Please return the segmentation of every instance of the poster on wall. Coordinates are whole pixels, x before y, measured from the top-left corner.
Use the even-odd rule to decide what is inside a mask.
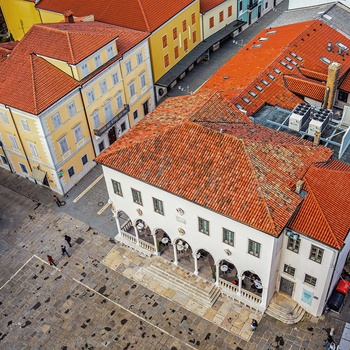
[[[304,288],[303,290],[302,297],[302,301],[307,304],[310,305],[312,304],[312,301],[314,293],[306,290]]]

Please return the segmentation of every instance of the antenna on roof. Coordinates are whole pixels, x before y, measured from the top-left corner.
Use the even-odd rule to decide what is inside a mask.
[[[342,56],[342,47],[339,47],[338,52],[338,54]]]
[[[328,47],[327,48],[329,52],[332,52],[332,42],[328,42]]]

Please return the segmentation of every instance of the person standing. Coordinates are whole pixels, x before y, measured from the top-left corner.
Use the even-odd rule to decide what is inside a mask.
[[[68,244],[70,248],[71,246],[72,248],[71,241],[71,237],[67,235],[65,235],[64,238]]]
[[[48,263],[49,261],[50,265],[52,265],[57,266],[55,262],[54,261],[53,257],[51,255],[47,255]]]
[[[70,256],[67,251],[65,246],[63,245],[61,245],[62,256],[63,255],[65,255],[66,254],[69,258]]]
[[[258,325],[258,322],[254,319],[253,318],[251,325],[252,332],[253,331],[255,331]]]
[[[60,207],[61,206],[61,202],[59,198],[55,195],[53,196],[55,203],[56,201],[57,206]]]

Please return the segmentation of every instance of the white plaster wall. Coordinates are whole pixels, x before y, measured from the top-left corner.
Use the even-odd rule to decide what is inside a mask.
[[[110,199],[117,210],[123,210],[130,218],[135,225],[136,219],[143,219],[153,232],[159,228],[163,229],[173,241],[181,238],[189,244],[194,252],[200,249],[204,249],[210,253],[216,263],[223,259],[232,262],[235,266],[239,274],[249,269],[260,276],[264,289],[262,305],[266,308],[267,302],[272,296],[275,289],[277,275],[276,270],[277,261],[273,261],[278,255],[277,241],[274,237],[190,202],[165,191],[142,182],[109,168],[103,166],[104,174]],[[235,232],[235,247],[231,246],[222,242],[222,231],[223,227]],[[259,258],[248,254],[248,242],[249,238],[261,244],[261,253]],[[198,231],[198,216],[210,222],[210,235],[208,236]],[[154,212],[152,197],[163,201],[164,215],[159,214]],[[131,187],[141,192],[143,205],[135,204],[132,199]],[[123,197],[114,194],[111,179],[121,183]],[[183,209],[185,213],[182,217],[176,212],[177,207]],[[178,231],[179,227],[187,232],[182,237]],[[233,253],[229,257],[223,250],[228,249]],[[138,216],[137,209],[142,209],[142,217]]]
[[[308,7],[316,6],[324,4],[330,4],[335,2],[336,1],[326,0],[307,0],[309,1],[301,0],[289,0],[289,9],[294,9]],[[339,0],[338,2],[342,3],[347,6],[350,7],[350,0]]]

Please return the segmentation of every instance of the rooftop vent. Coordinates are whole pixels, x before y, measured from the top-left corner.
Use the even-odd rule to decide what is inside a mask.
[[[332,52],[332,42],[328,42],[327,49],[329,52]]]

